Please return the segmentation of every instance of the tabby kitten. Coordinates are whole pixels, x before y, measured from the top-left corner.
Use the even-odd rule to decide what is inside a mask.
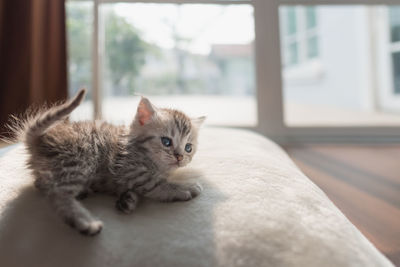
[[[116,126],[101,121],[69,122],[66,118],[83,100],[86,91],[82,90],[70,101],[38,114],[19,123],[19,138],[25,143],[29,156],[28,166],[33,172],[35,179],[35,186],[44,193],[57,213],[61,216],[66,223],[75,228],[81,233],[87,235],[94,235],[100,232],[103,226],[102,222],[94,218],[90,213],[78,200],[92,192],[103,192],[117,195],[116,208],[125,213],[131,213],[137,205],[139,196],[146,197],[161,201],[187,201],[197,196],[202,190],[199,184],[191,184],[185,185],[172,183],[167,181],[170,172],[189,163],[196,151],[198,131],[205,117],[190,119],[182,112],[170,109],[160,109],[151,104],[149,100],[143,97],[138,106],[136,115],[130,127]]]

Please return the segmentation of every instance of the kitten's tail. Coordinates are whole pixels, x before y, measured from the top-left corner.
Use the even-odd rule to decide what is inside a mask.
[[[25,126],[24,137],[24,141],[29,144],[46,131],[51,125],[57,121],[62,119],[69,115],[82,101],[86,93],[86,89],[81,89],[75,97],[63,104],[52,108],[36,116],[33,120],[27,121],[27,125]]]

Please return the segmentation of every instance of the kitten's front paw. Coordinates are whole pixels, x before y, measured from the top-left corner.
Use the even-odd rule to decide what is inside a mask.
[[[82,234],[85,235],[89,236],[93,236],[101,232],[101,231],[103,227],[103,223],[99,220],[83,218],[76,218],[67,217],[69,218],[64,218],[65,223],[69,225],[70,227],[74,228]]]
[[[173,201],[188,201],[194,198],[200,194],[202,190],[202,188],[200,184],[196,183],[192,184],[188,184],[183,186],[184,191],[183,189],[180,193],[179,196],[175,196],[173,199]]]
[[[203,190],[201,185],[197,183],[192,184],[188,185],[188,189],[190,193],[192,198],[194,198],[199,195],[202,191]]]
[[[131,191],[126,191],[128,192],[123,193],[117,201],[116,204],[116,208],[120,211],[126,214],[128,214],[132,212],[136,207],[138,202],[138,197],[135,193]]]
[[[172,201],[172,202],[181,201],[188,201],[192,199],[193,197],[191,195],[190,191],[184,190],[186,191],[181,191],[177,194],[170,198],[166,200],[167,202]]]
[[[102,228],[103,228],[103,224],[102,222],[98,220],[94,220],[85,224],[80,228],[78,228],[79,232],[84,235],[92,236],[96,235],[101,232]]]

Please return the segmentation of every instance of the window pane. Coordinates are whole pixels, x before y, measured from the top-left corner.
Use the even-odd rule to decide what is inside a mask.
[[[387,7],[383,6],[321,5],[315,7],[318,12],[318,35],[309,32],[304,34],[304,43],[299,36],[297,43],[299,52],[304,51],[303,45],[305,45],[305,56],[314,60],[301,61],[294,67],[282,66],[284,119],[286,124],[291,127],[318,126],[400,126],[400,52],[395,45],[391,45],[390,38],[385,37],[392,24],[382,24],[382,17],[389,13]],[[280,46],[291,54],[295,50],[293,46],[288,47],[284,37]],[[371,24],[375,30],[371,39]],[[378,58],[370,58],[374,54]]]
[[[254,34],[253,8],[249,5],[175,4],[117,3],[115,4],[103,4],[101,10],[104,19],[105,45],[103,77],[104,115],[106,119],[117,122],[128,123],[132,120],[140,95],[147,95],[157,106],[178,108],[193,116],[208,115],[208,124],[227,125],[256,125],[256,111],[253,48]]]
[[[310,29],[315,28],[317,23],[316,18],[316,12],[315,7],[306,7],[306,13],[307,29]]]
[[[397,53],[393,53],[392,57],[393,61],[393,68],[394,86],[394,93],[396,94],[400,94],[400,52],[395,52]]]
[[[298,46],[296,42],[292,42],[294,43],[289,44],[288,49],[288,64],[290,65],[294,65],[298,63]]]
[[[67,30],[67,41],[68,63],[68,75],[69,95],[72,96],[81,88],[87,88],[87,95],[84,103],[82,104],[73,112],[72,117],[75,119],[92,119],[93,108],[91,87],[92,83],[92,45],[93,5],[92,1],[81,1],[77,2],[73,1],[67,1],[66,6],[66,14],[67,18],[66,22]]]
[[[389,10],[389,17],[391,29],[391,38],[392,42],[396,42],[400,41],[400,7],[390,7]]]
[[[297,31],[297,23],[296,8],[294,7],[288,7],[287,10],[287,34],[290,35],[295,34]]]
[[[307,57],[310,58],[314,58],[318,56],[318,40],[316,36],[312,36],[307,39]]]

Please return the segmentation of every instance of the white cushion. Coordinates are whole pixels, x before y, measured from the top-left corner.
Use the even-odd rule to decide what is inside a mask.
[[[83,201],[93,214],[103,221],[105,226],[101,233],[94,237],[83,236],[71,229],[58,218],[44,198],[32,185],[32,177],[24,167],[26,158],[22,145],[10,151],[0,159],[0,266],[83,266],[87,267],[116,266],[319,266],[393,266],[332,203],[321,190],[306,177],[277,145],[263,137],[246,131],[225,129],[206,129],[201,131],[199,151],[190,166],[179,171],[174,179],[188,178],[198,180],[204,187],[203,193],[193,201],[176,203],[161,203],[143,200],[132,215],[123,215],[114,209],[115,197],[96,195]]]

